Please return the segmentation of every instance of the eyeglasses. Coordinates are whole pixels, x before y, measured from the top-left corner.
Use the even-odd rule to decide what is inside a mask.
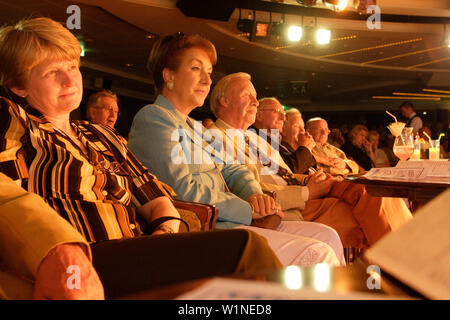
[[[286,113],[283,108],[278,109],[266,108],[261,108],[263,109],[259,109],[259,111],[273,111],[271,112],[276,113],[280,115],[284,115],[285,117]]]
[[[114,107],[110,106],[93,106],[93,108],[97,109],[101,109],[105,110],[109,112],[113,112],[114,114],[118,116],[120,115],[120,110],[119,112],[116,108],[115,110]]]

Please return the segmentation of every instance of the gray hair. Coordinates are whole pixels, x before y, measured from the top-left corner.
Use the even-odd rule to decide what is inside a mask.
[[[258,100],[259,104],[258,108],[260,108],[262,104],[265,104],[267,100],[268,101],[273,101],[277,103],[281,104],[279,100],[275,97],[265,97],[263,98],[262,98]]]
[[[239,73],[233,73],[226,76],[220,79],[216,84],[211,93],[210,100],[210,108],[214,116],[218,117],[218,108],[220,104],[219,101],[220,97],[224,96],[229,84],[230,83],[232,79],[239,78],[248,79],[246,80],[251,80],[251,78],[250,74],[242,72],[237,72]]]
[[[305,129],[308,129],[313,122],[316,122],[321,120],[326,121],[326,120],[320,117],[316,117],[309,119],[305,124]]]

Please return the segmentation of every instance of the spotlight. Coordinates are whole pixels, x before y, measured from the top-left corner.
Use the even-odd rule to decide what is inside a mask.
[[[329,44],[330,43],[331,35],[331,31],[327,29],[318,29],[316,32],[316,42],[321,45]]]
[[[348,0],[323,0],[323,3],[328,7],[332,7],[330,8],[336,11],[341,11],[345,9],[348,3]]]
[[[293,42],[297,42],[301,40],[302,36],[302,27],[296,26],[289,26],[288,31],[288,40]]]

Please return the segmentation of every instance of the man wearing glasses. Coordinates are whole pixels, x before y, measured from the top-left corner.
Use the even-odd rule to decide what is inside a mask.
[[[89,121],[95,122],[113,128],[118,118],[119,113],[118,100],[117,96],[112,92],[108,90],[104,90],[95,93],[90,96],[87,103],[87,117]]]

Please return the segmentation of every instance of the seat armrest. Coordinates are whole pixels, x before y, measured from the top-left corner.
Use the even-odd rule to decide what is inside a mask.
[[[177,209],[190,211],[195,213],[200,222],[200,227],[201,231],[206,231],[215,228],[216,221],[218,214],[218,209],[213,205],[199,203],[186,201],[182,200],[174,199],[173,202],[174,205]]]

